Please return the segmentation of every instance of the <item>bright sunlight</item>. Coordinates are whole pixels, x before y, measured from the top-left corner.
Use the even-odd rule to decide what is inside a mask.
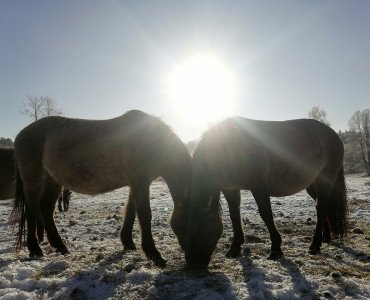
[[[200,127],[204,127],[210,123],[218,121],[228,116],[233,112],[235,102],[236,84],[235,79],[231,71],[222,62],[212,55],[197,55],[176,66],[172,71],[167,81],[167,90],[170,103],[175,111],[198,123]]]

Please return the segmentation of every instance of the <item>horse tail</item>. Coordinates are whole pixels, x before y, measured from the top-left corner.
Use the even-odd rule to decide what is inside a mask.
[[[22,247],[23,241],[25,240],[26,232],[26,220],[25,201],[25,197],[23,187],[23,181],[20,175],[20,171],[16,159],[15,162],[15,172],[16,176],[15,197],[13,203],[13,209],[11,215],[11,222],[14,226],[13,231],[18,223],[18,229],[16,241],[15,245],[16,249],[16,253],[18,254]]]
[[[348,228],[348,217],[347,194],[347,190],[344,175],[344,170],[342,166],[337,176],[332,192],[331,196],[329,200],[330,210],[328,214],[328,219],[330,226],[331,232],[336,235],[341,241],[345,235],[346,236]]]

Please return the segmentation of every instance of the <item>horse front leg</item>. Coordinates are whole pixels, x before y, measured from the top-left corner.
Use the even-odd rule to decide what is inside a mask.
[[[266,186],[262,186],[257,188],[252,189],[251,191],[256,201],[259,211],[261,217],[265,223],[267,227],[270,234],[271,242],[271,251],[267,258],[271,260],[276,260],[282,257],[283,253],[281,247],[282,240],[280,235],[276,228],[273,218],[273,215],[271,207],[270,196],[268,192],[268,188]]]
[[[241,199],[240,190],[222,190],[222,194],[223,193],[228,204],[230,217],[232,222],[233,230],[233,238],[232,243],[229,249],[226,254],[226,257],[233,258],[239,256],[241,251],[241,247],[244,243],[244,234],[242,229],[240,209],[240,205]]]
[[[134,198],[136,211],[141,229],[142,244],[142,248],[148,259],[152,260],[156,266],[160,267],[164,267],[166,264],[166,260],[163,259],[160,253],[155,246],[151,230],[151,223],[152,217],[149,199],[149,190],[150,182],[145,180],[140,180],[135,183],[131,185],[131,190]]]
[[[133,243],[132,235],[133,227],[136,213],[135,208],[134,198],[132,190],[130,190],[130,192],[129,197],[125,206],[124,215],[124,219],[122,227],[120,233],[120,238],[125,250],[135,250],[137,249],[134,242]]]

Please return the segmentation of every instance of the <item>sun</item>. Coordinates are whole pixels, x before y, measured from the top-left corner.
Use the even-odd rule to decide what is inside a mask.
[[[168,100],[174,111],[185,116],[193,121],[198,122],[200,126],[204,127],[204,125],[215,122],[228,116],[234,110],[236,87],[236,81],[232,72],[223,62],[212,55],[203,55],[196,55],[176,65],[170,73],[167,80],[167,88]]]

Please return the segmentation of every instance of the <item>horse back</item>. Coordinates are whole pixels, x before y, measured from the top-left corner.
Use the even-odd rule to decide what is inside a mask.
[[[199,173],[201,178],[206,178],[209,183],[219,187],[226,188],[251,189],[253,184],[263,184],[269,188],[271,195],[280,196],[292,194],[304,189],[313,182],[320,172],[326,168],[338,168],[341,164],[343,153],[343,145],[336,133],[329,127],[317,121],[304,119],[285,121],[264,121],[252,120],[238,117],[228,119],[213,127],[205,133],[194,154],[194,172]]]
[[[31,174],[45,174],[53,178],[55,182],[73,191],[88,194],[95,194],[110,191],[131,184],[132,180],[141,177],[151,180],[159,176],[165,160],[171,155],[162,149],[171,149],[172,141],[179,138],[159,119],[139,111],[130,111],[117,118],[106,120],[93,120],[73,119],[61,117],[48,117],[31,124],[20,132],[15,141],[16,157],[25,165],[23,177],[27,177],[32,180]]]

